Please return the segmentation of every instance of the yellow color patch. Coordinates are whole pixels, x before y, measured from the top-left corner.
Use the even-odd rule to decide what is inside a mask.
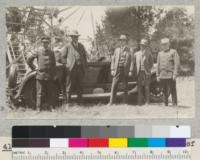
[[[128,146],[128,142],[127,138],[109,138],[109,147],[127,147]]]

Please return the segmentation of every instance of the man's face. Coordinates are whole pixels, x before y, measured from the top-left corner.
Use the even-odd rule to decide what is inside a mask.
[[[170,45],[168,44],[170,43],[165,43],[163,44],[162,45],[162,50],[166,51],[167,50],[168,50]]]
[[[58,45],[61,46],[63,45],[63,42],[59,41],[61,42],[58,42]]]
[[[43,41],[43,46],[46,50],[48,48],[49,44],[50,43],[46,41],[44,43]]]
[[[125,46],[127,42],[126,40],[122,39],[121,38],[120,43],[121,46]]]
[[[71,36],[72,40],[72,42],[73,42],[77,43],[78,41],[78,36]]]
[[[141,50],[145,50],[146,49],[146,45],[141,44],[140,47]]]

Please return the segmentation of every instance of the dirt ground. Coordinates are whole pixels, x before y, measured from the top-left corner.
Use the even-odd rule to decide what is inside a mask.
[[[8,113],[7,119],[127,119],[150,118],[193,118],[195,111],[195,84],[194,77],[189,77],[187,78],[181,78],[177,79],[178,104],[178,107],[174,107],[169,105],[168,107],[163,106],[160,102],[159,104],[153,103],[148,106],[144,106],[130,105],[121,104],[109,106],[105,104],[89,104],[84,106],[80,106],[75,104],[67,108],[65,106],[58,108],[53,112],[45,111],[37,112],[33,110],[29,109],[19,108],[15,110],[9,110],[5,108],[4,111]]]

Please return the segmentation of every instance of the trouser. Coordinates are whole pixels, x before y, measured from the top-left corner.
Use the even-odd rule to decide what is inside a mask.
[[[84,71],[83,67],[84,66],[80,65],[75,64],[72,70],[67,74],[66,81],[66,99],[67,101],[65,102],[70,103],[71,101],[71,95],[72,91],[76,93],[78,96],[78,101],[80,102],[82,98],[83,87]]]
[[[113,78],[112,82],[111,91],[110,104],[115,103],[116,99],[116,96],[119,82],[123,82],[124,86],[124,100],[127,104],[128,89],[128,78],[125,74],[123,67],[122,69],[118,69],[116,74]]]
[[[148,75],[144,72],[146,71],[140,71],[138,74],[137,80],[138,88],[138,97],[137,99],[138,105],[142,105],[144,101],[145,102],[148,104],[149,104],[150,100],[150,91],[149,87],[150,83],[150,75]]]
[[[163,91],[164,97],[163,95],[164,101],[164,103],[167,107],[168,105],[168,98],[171,93],[172,99],[172,101],[173,105],[177,105],[177,93],[176,84],[176,80],[170,79],[161,79],[161,84]]]
[[[57,75],[57,82],[56,80],[57,84],[57,88],[58,90],[57,97],[60,97],[56,99],[59,101],[59,98],[63,100],[64,99],[66,98],[66,79],[67,71],[65,66],[59,66],[61,67],[57,68],[56,77]],[[62,100],[61,105],[63,102]],[[62,97],[60,96],[62,95]],[[61,92],[61,95],[60,94]]]
[[[41,80],[37,79],[36,82],[36,88],[37,96],[36,105],[37,109],[45,109],[42,107],[54,107],[55,103],[54,102],[55,97],[54,94],[54,81],[52,80]]]

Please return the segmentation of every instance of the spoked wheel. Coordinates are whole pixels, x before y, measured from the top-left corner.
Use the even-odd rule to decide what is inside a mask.
[[[33,78],[29,80],[26,85],[23,92],[24,102],[25,100],[25,105],[29,108],[30,108],[34,109],[36,106],[36,82],[35,78]]]
[[[35,109],[36,107],[36,80],[37,79],[33,78],[29,80],[26,84],[23,91],[23,94],[25,105],[29,108]],[[58,100],[58,96],[60,91],[58,86],[56,85],[55,84],[54,93],[55,97],[54,98],[56,99],[54,99],[57,106]]]
[[[152,82],[151,81],[150,88],[150,98],[152,102],[161,102],[163,99],[163,91],[161,86],[160,83],[159,84],[156,80]]]

